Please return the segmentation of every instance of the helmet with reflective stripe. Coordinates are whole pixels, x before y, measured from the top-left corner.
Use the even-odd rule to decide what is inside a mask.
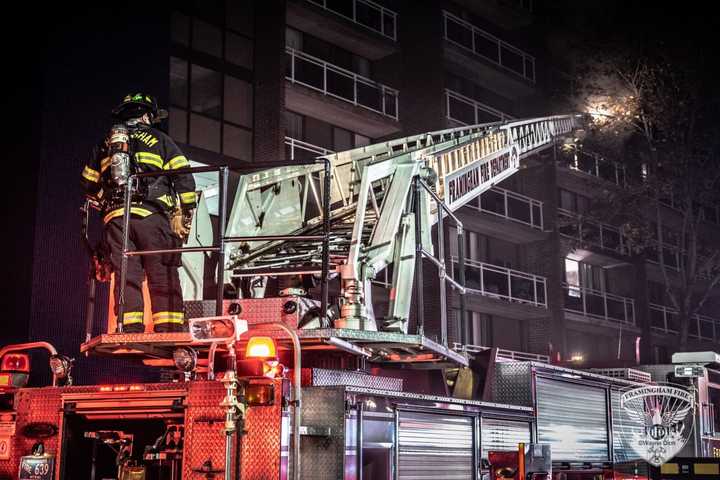
[[[142,93],[127,94],[121,103],[116,107],[112,111],[113,116],[119,119],[124,120],[140,117],[146,113],[150,113],[155,119],[160,119],[166,117],[166,112],[158,108],[157,100],[153,96]]]

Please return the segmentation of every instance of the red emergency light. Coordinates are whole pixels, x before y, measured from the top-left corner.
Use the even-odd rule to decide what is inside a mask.
[[[30,373],[30,364],[29,355],[22,353],[8,353],[2,357],[0,364],[0,371],[7,372]]]

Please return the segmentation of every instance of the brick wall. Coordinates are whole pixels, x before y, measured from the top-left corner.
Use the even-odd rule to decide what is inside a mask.
[[[284,141],[285,131],[284,113],[285,109],[285,0],[255,2],[254,101],[254,162],[276,162],[283,163],[285,155]]]

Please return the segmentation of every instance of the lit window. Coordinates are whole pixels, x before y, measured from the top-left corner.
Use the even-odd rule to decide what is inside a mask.
[[[565,278],[568,285],[568,292],[569,296],[580,298],[580,286],[579,265],[578,261],[567,258],[565,258]]]

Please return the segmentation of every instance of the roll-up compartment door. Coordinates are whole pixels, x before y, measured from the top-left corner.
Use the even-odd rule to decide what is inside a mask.
[[[517,451],[519,443],[531,443],[531,434],[530,423],[526,421],[509,420],[492,418],[482,418],[481,431],[482,458],[487,459],[489,451]]]
[[[536,397],[538,442],[551,444],[552,461],[609,461],[607,409],[607,392],[605,388],[550,379],[538,376],[536,380]]]
[[[429,480],[467,480],[474,479],[474,417],[399,410],[398,415],[399,419],[398,438],[399,447],[398,458],[398,479]]]

